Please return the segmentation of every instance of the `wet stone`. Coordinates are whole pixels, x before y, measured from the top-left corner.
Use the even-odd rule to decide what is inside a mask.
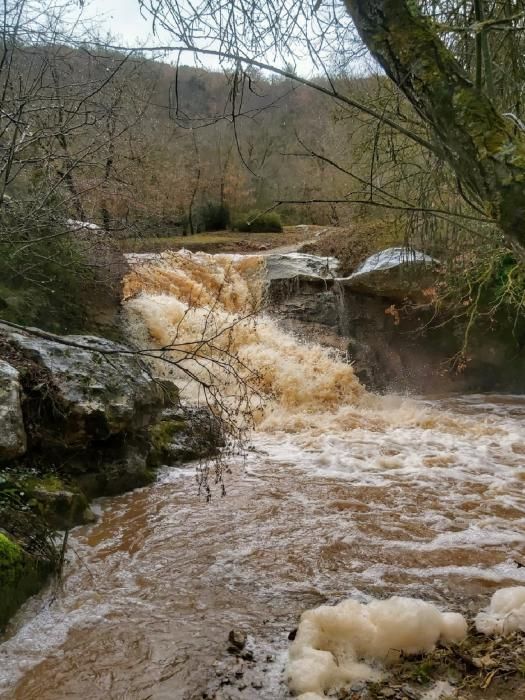
[[[0,461],[7,460],[21,456],[26,450],[26,437],[21,402],[21,390],[18,371],[8,363],[0,359]]]
[[[359,681],[355,682],[351,685],[349,690],[354,693],[357,693],[362,692],[366,690],[367,684],[365,681]]]
[[[227,650],[231,653],[237,653],[243,650],[246,644],[247,636],[245,632],[241,630],[237,629],[232,629],[229,634],[228,639],[230,646]]]

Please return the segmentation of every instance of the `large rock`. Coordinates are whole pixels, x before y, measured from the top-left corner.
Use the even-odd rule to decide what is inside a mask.
[[[64,336],[63,343],[12,330],[0,324],[0,331],[4,341],[16,357],[16,361],[33,380],[28,394],[37,394],[38,419],[33,417],[32,424],[38,423],[39,439],[42,443],[58,443],[64,447],[81,446],[93,441],[106,440],[113,435],[135,431],[150,424],[162,408],[166,399],[166,389],[150,376],[141,362],[126,347],[107,340],[90,336]],[[36,374],[39,381],[33,382]]]
[[[21,402],[21,391],[18,371],[5,361],[0,360],[0,462],[19,457],[26,452],[26,436],[24,425]]]
[[[152,449],[150,459],[155,463],[162,463],[170,465],[177,463],[209,457],[217,453],[224,443],[219,421],[204,407],[179,406],[179,407],[164,410],[158,422],[150,428],[149,433]]]
[[[339,267],[339,262],[336,258],[330,257],[324,257],[296,252],[289,253],[272,253],[266,256],[265,260],[266,268],[266,277],[271,282],[279,280],[287,280],[294,279],[299,277],[305,279],[329,279],[334,277]]]
[[[50,529],[61,529],[92,521],[94,516],[88,506],[89,498],[115,494],[150,483],[158,466],[211,456],[222,444],[220,426],[208,410],[181,408],[176,386],[172,382],[155,378],[131,349],[104,339],[88,336],[52,336],[37,329],[18,330],[0,323],[0,353],[7,361],[0,360],[0,458],[14,460],[0,474],[0,496],[17,495],[14,503],[8,498],[0,497],[0,575],[0,631],[17,607],[41,586],[48,574],[56,568],[58,552],[53,549]],[[37,558],[33,553],[35,541],[42,551]]]
[[[289,255],[284,266],[277,258],[274,277],[269,280],[271,310],[285,329],[307,339],[340,351],[341,356],[350,361],[358,378],[370,389],[384,391],[430,393],[456,391],[512,391],[517,393],[525,391],[525,354],[516,341],[513,325],[502,313],[496,325],[491,317],[481,318],[472,330],[468,362],[459,373],[452,362],[462,348],[465,331],[463,319],[445,323],[446,316],[436,318],[434,309],[428,303],[427,295],[438,277],[439,262],[420,252],[398,246],[368,257],[350,277],[331,279],[304,273]],[[413,303],[405,305],[407,299]]]
[[[37,592],[45,581],[51,569],[50,562],[30,555],[15,541],[0,530],[0,633],[2,633],[10,617],[27,597]]]
[[[306,313],[317,313],[323,306],[326,299],[332,296],[330,292],[339,266],[339,261],[332,257],[324,257],[302,253],[294,252],[290,253],[273,253],[266,256],[265,261],[268,297],[273,304],[283,304],[282,312],[286,315],[284,306],[289,303],[294,306],[289,315],[295,315],[295,311],[303,312],[303,305]],[[318,292],[324,292],[324,300],[320,301],[318,309],[306,311],[306,306],[311,307],[311,301]]]
[[[337,280],[339,284],[353,291],[400,301],[405,299],[424,300],[424,295],[423,291],[435,282],[435,269],[438,262],[429,256],[419,251],[404,247],[393,247],[374,254],[365,260],[351,276]]]

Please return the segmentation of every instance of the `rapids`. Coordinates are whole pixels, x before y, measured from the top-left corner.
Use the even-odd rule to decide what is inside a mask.
[[[254,256],[211,256],[184,253],[163,255],[133,269],[125,282],[129,333],[138,344],[169,348],[172,365],[160,363],[156,352],[148,353],[156,369],[178,379],[188,400],[199,396],[201,382],[213,377],[228,400],[221,410],[238,410],[240,375],[244,408],[255,424],[244,455],[230,454],[224,499],[217,494],[208,505],[197,493],[194,468],[165,467],[155,485],[98,503],[99,521],[71,532],[68,561],[60,590],[50,589],[31,599],[14,619],[0,650],[0,697],[7,700],[114,699],[191,700],[204,697],[273,700],[289,697],[283,674],[290,633],[304,609],[353,597],[361,602],[393,595],[422,597],[452,610],[474,604],[477,611],[497,587],[525,584],[525,568],[518,566],[525,544],[525,397],[516,396],[472,396],[412,399],[370,396],[357,381],[350,366],[328,351],[285,334],[264,311],[264,259]],[[240,662],[226,653],[231,628],[246,629],[255,661]],[[238,371],[235,375],[220,364],[228,356]]]

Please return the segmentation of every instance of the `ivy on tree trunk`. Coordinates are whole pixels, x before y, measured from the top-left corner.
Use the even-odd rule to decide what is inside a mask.
[[[462,185],[466,186],[483,204],[487,212],[500,226],[509,244],[520,249],[521,256],[525,255],[525,133],[514,127],[513,122],[499,114],[491,100],[475,85],[438,36],[430,19],[424,17],[410,0],[345,0],[347,8],[363,41],[391,79],[397,84],[432,130],[440,151],[452,167]]]

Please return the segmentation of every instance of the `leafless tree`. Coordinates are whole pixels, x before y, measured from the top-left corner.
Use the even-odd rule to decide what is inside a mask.
[[[525,134],[519,125],[520,119],[508,103],[503,115],[496,100],[495,63],[491,57],[492,33],[523,35],[523,15],[521,7],[497,2],[491,9],[480,1],[472,3],[471,24],[455,24],[471,3],[417,3],[400,0],[341,2],[310,0],[289,0],[281,3],[240,0],[225,4],[212,0],[190,4],[176,0],[144,0],[140,5],[151,14],[154,28],[170,32],[180,43],[170,48],[217,55],[223,60],[277,71],[292,78],[301,79],[285,68],[291,56],[308,55],[327,82],[301,80],[348,105],[361,110],[422,146],[448,164],[457,179],[462,196],[500,228],[509,243],[520,251],[525,243],[523,236],[525,216],[524,206]],[[335,64],[347,69],[350,61],[363,57],[363,43],[406,98],[414,111],[416,127],[388,110],[381,111],[341,94],[330,75],[329,68]],[[474,59],[466,60],[470,53],[458,50],[463,44],[449,37],[462,32],[474,34]],[[513,40],[512,47],[498,54],[515,65],[521,40]],[[468,75],[473,63],[475,72],[474,81]],[[454,21],[450,28],[445,24],[447,16]]]

